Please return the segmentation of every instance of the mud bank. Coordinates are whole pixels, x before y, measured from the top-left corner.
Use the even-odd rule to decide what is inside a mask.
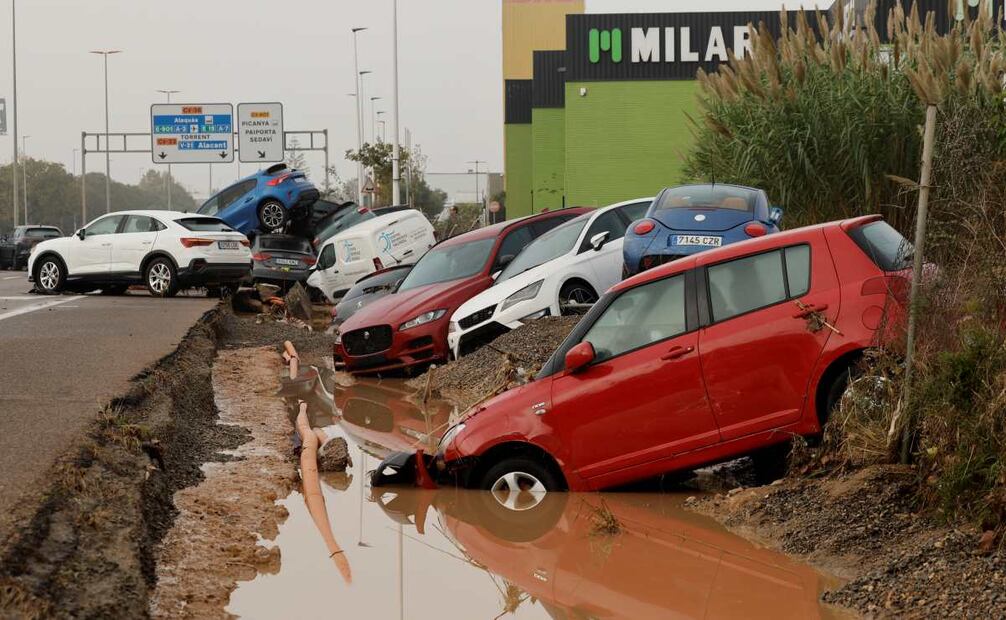
[[[713,517],[738,534],[786,552],[849,581],[841,587],[824,593],[823,600],[870,617],[941,617],[1002,618],[1006,607],[1006,554],[1001,550],[980,551],[978,531],[949,529],[935,524],[918,510],[915,489],[919,474],[910,468],[897,466],[873,466],[848,474],[816,479],[790,477],[767,487],[750,488],[690,502],[691,509]]]
[[[77,446],[68,452],[48,473],[49,487],[41,491],[42,502],[29,520],[4,544],[0,554],[0,617],[73,617],[77,618],[146,617],[149,593],[155,581],[154,549],[177,515],[171,500],[176,491],[202,480],[201,463],[229,459],[218,452],[238,447],[247,435],[240,428],[217,425],[210,376],[217,340],[218,311],[212,311],[191,330],[175,352],[136,378],[129,392],[96,412],[96,420]],[[44,425],[40,426],[40,441],[44,439]]]
[[[273,540],[287,516],[286,509],[275,503],[288,495],[296,480],[296,471],[290,456],[290,425],[284,405],[276,396],[283,365],[274,347],[220,350],[213,367],[213,386],[222,424],[242,428],[250,434],[250,439],[233,452],[233,461],[207,464],[204,479],[199,485],[180,490],[173,499],[180,514],[157,551],[157,584],[151,599],[150,612],[154,618],[230,618],[223,610],[238,581],[252,579],[259,573],[275,573],[280,567],[279,549],[261,541]]]

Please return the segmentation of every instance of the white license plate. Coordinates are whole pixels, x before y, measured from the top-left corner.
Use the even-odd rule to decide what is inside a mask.
[[[299,261],[291,259],[287,259],[277,258],[274,262],[279,265],[291,266],[295,266],[299,265]]]
[[[674,244],[679,246],[683,245],[713,247],[720,247],[722,244],[722,237],[716,236],[688,235],[676,235]]]
[[[223,250],[237,250],[241,246],[240,242],[234,241],[218,241],[218,247]]]

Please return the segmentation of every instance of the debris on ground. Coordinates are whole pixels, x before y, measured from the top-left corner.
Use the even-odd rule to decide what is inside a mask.
[[[581,317],[544,317],[530,322],[497,338],[469,355],[440,367],[433,367],[423,374],[409,381],[408,385],[422,392],[419,398],[427,397],[442,398],[454,401],[463,410],[514,385],[527,381],[536,374],[577,323]]]
[[[278,323],[285,324],[310,331],[323,331],[331,325],[332,307],[326,304],[315,304],[311,302],[310,294],[298,281],[289,290],[285,297],[280,296],[280,287],[259,283],[250,289],[242,289],[231,295],[231,307],[235,313],[255,315],[255,324]]]
[[[312,304],[306,289],[297,281],[290,289],[288,293],[284,296],[283,301],[287,310],[287,315],[306,322],[311,322],[313,314]]]
[[[613,536],[622,532],[622,525],[614,514],[602,499],[598,506],[592,508],[591,521],[591,534],[597,536]]]
[[[919,472],[907,466],[877,465],[826,478],[790,477],[768,486],[750,488],[688,502],[689,508],[715,518],[740,535],[759,540],[850,581],[843,586],[824,594],[824,602],[844,606],[871,617],[910,615],[917,617],[1000,617],[1006,605],[1006,554],[1000,549],[984,554],[980,551],[981,531],[955,530],[930,522],[919,510],[916,488]]]
[[[273,347],[286,340],[291,341],[301,355],[314,354],[320,358],[330,359],[332,349],[333,337],[320,331],[310,331],[296,327],[286,322],[269,321],[262,323],[257,323],[257,316],[241,315],[226,310],[221,312],[218,327],[225,341],[223,346],[239,348],[244,347],[269,346]]]

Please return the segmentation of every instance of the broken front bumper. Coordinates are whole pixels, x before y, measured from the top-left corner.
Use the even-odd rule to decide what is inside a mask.
[[[371,483],[372,487],[389,486],[408,486],[412,485],[430,489],[437,488],[438,484],[465,488],[469,486],[471,473],[475,461],[474,457],[464,458],[446,462],[441,453],[435,456],[425,454],[423,450],[412,452],[396,452],[385,458],[371,474]]]

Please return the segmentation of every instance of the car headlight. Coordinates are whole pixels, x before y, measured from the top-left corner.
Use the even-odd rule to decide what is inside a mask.
[[[542,279],[521,289],[504,300],[499,311],[504,311],[520,302],[534,299],[538,294],[543,283]]]
[[[399,330],[402,331],[416,327],[442,318],[446,313],[446,309],[438,309],[438,310],[427,312],[417,316],[403,323],[399,326]]]
[[[437,451],[440,452],[448,446],[465,427],[465,423],[460,423],[450,428],[445,432],[438,445]]]
[[[341,345],[342,341],[341,340],[341,332],[338,330],[336,330],[334,344],[339,345]]]

